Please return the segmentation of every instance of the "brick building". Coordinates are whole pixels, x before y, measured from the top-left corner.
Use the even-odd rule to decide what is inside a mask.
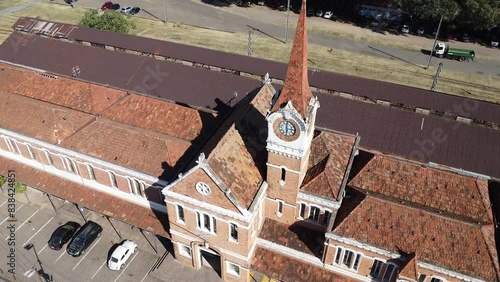
[[[492,177],[373,151],[360,145],[361,135],[344,133],[326,128],[316,128],[317,117],[322,110],[329,111],[311,91],[308,74],[306,17],[304,0],[283,87],[278,90],[267,76],[229,110],[224,111],[213,108],[196,108],[94,83],[8,63],[1,63],[0,88],[2,99],[0,121],[0,162],[4,168],[16,168],[18,179],[30,186],[149,231],[173,241],[175,260],[197,268],[208,265],[226,281],[250,281],[252,272],[260,272],[284,281],[408,281],[431,282],[460,281],[499,281],[499,266],[495,240],[495,229],[489,188]],[[180,81],[187,65],[168,75]],[[25,36],[28,41],[38,36]]]

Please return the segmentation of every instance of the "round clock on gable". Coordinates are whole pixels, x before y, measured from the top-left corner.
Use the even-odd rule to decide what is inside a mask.
[[[293,123],[289,122],[291,121],[284,120],[279,123],[279,130],[283,135],[288,136],[292,136],[296,133],[296,129]]]

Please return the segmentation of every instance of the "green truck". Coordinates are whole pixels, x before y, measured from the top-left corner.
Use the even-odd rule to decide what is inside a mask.
[[[437,57],[441,58],[445,57],[449,59],[453,59],[461,61],[468,61],[473,60],[475,56],[475,52],[472,50],[465,49],[455,48],[450,47],[449,45],[442,42],[439,42],[436,46],[434,52]]]

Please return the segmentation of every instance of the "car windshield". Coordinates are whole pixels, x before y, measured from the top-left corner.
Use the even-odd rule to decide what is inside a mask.
[[[117,263],[118,261],[118,259],[114,257],[112,257],[111,260],[112,262]]]
[[[82,247],[84,244],[85,240],[83,238],[79,237],[75,237],[74,241],[73,242],[74,245],[80,247]]]

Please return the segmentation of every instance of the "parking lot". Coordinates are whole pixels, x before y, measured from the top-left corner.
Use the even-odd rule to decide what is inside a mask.
[[[136,282],[149,281],[161,281],[148,274],[157,260],[165,253],[165,247],[152,234],[138,230],[124,223],[111,220],[106,217],[76,206],[73,204],[52,198],[52,205],[47,196],[35,190],[31,190],[25,195],[16,194],[15,221],[11,221],[8,212],[8,196],[5,187],[0,195],[0,253],[7,254],[0,256],[0,274],[9,279],[13,278],[8,269],[14,268],[16,281],[43,281],[39,274],[49,281],[132,281]],[[49,248],[47,242],[55,229],[68,221],[75,221],[83,225],[85,222],[84,218],[99,223],[103,228],[102,234],[89,246],[84,254],[78,257],[73,257],[67,254],[65,246],[60,250],[56,251]],[[118,271],[112,271],[105,265],[110,254],[110,249],[124,239],[130,239],[136,241],[139,245],[139,250],[132,254],[122,270]],[[6,256],[11,254],[12,241],[15,243],[15,259],[11,259]],[[37,270],[29,278],[26,272],[33,268]],[[8,227],[15,224],[15,233],[11,235]],[[34,244],[31,249],[22,248],[29,244]],[[9,266],[8,261],[15,263]]]

